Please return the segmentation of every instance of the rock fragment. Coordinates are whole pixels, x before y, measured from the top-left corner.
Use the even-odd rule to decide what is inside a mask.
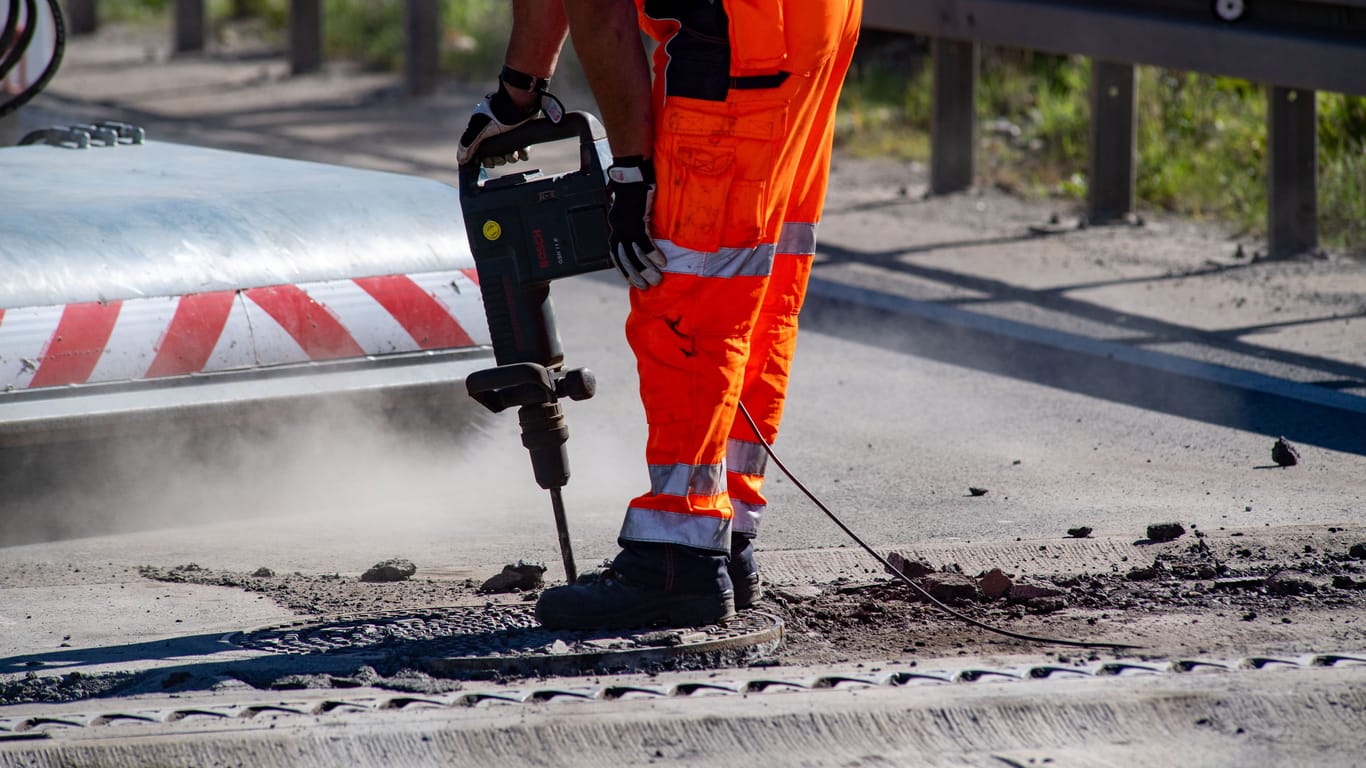
[[[1348,552],[1349,557],[1356,559],[1366,559],[1366,542],[1365,542],[1352,545]]]
[[[1350,590],[1366,590],[1366,580],[1358,580],[1346,575],[1335,575],[1332,580],[1332,585],[1334,588]]]
[[[1038,582],[1026,581],[1017,581],[1010,589],[1008,593],[1009,600],[1013,602],[1021,602],[1044,598],[1060,597],[1064,594],[1063,590],[1055,586]]]
[[[910,560],[896,552],[892,552],[887,555],[887,559],[893,568],[909,578],[919,578],[934,573],[934,568],[923,562]]]
[[[799,603],[809,601],[819,597],[822,593],[820,588],[813,585],[795,585],[779,587],[764,585],[765,594],[773,597],[781,602],[790,603]]]
[[[1272,459],[1278,466],[1283,467],[1293,466],[1299,463],[1300,456],[1297,448],[1282,436],[1277,439],[1271,450],[1271,455]]]
[[[252,574],[253,577],[264,578],[270,578],[276,575],[274,571],[268,567],[262,566],[254,571]]]
[[[971,496],[976,497],[984,496],[989,492],[988,489],[982,487],[970,486],[968,490]]]
[[[417,569],[411,561],[399,558],[394,558],[376,564],[361,575],[360,580],[364,582],[378,583],[403,581],[414,575]]]
[[[519,591],[527,591],[540,589],[543,585],[546,566],[539,563],[529,563],[519,560],[517,564],[506,564],[500,573],[488,579],[480,586],[478,591],[482,593],[505,593]]]
[[[1165,542],[1174,540],[1185,534],[1186,530],[1184,526],[1178,522],[1169,522],[1167,523],[1156,523],[1148,525],[1146,529],[1147,538],[1152,541],[1157,542]]]
[[[1309,579],[1295,574],[1287,573],[1280,573],[1267,579],[1265,585],[1268,593],[1280,596],[1293,596],[1317,592],[1317,585]]]
[[[1085,538],[1089,537],[1093,530],[1090,526],[1078,526],[1067,530],[1067,536],[1073,538]]]
[[[1125,578],[1131,581],[1146,581],[1156,579],[1164,572],[1160,567],[1154,565],[1145,567],[1141,566],[1132,568],[1126,573]]]
[[[976,582],[969,577],[956,573],[940,572],[928,575],[916,580],[919,585],[931,596],[939,601],[952,604],[976,599],[979,593]]]
[[[999,568],[994,568],[978,578],[978,586],[983,596],[989,599],[998,599],[1008,594],[1015,583]]]

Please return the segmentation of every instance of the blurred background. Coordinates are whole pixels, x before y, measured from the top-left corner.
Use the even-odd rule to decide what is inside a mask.
[[[1139,209],[1161,210],[1227,225],[1235,235],[1255,238],[1265,234],[1267,197],[1267,101],[1263,85],[1237,79],[1141,65],[1138,78],[1136,196]],[[1080,202],[1086,198],[1091,58],[982,46],[975,105],[981,130],[976,180],[1012,193]],[[928,39],[866,28],[844,95],[837,141],[843,152],[928,162],[932,95]],[[1366,256],[1366,97],[1319,91],[1316,95],[1318,112],[1319,235],[1324,249]],[[403,0],[323,0],[323,53],[328,66],[399,72],[404,66]],[[480,85],[491,82],[501,63],[509,26],[508,0],[441,0],[440,76]],[[208,47],[245,56],[277,53],[288,45],[288,0],[210,0],[207,5]],[[99,23],[149,30],[172,28],[173,0],[99,0]],[[582,85],[570,50],[555,85],[570,91]]]

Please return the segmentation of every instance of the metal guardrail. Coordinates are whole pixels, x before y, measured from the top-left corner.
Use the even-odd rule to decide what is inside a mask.
[[[1092,57],[1092,117],[1087,208],[1090,221],[1101,222],[1122,218],[1134,204],[1136,63],[1239,77],[1267,84],[1269,168],[1268,248],[1272,256],[1289,256],[1317,247],[1317,146],[1315,89],[1366,95],[1366,0],[1027,0],[865,0],[864,26],[932,37],[934,66],[934,115],[932,121],[931,192],[941,193],[964,189],[973,183],[974,96],[979,44],[989,44]]]

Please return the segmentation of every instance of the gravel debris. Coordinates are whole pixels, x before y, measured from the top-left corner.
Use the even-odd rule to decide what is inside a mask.
[[[377,583],[388,583],[406,580],[410,578],[416,573],[417,569],[413,563],[405,559],[397,558],[377,563],[361,575],[360,580],[364,582]]]
[[[547,569],[544,564],[532,562],[519,561],[515,564],[506,564],[500,573],[486,580],[479,588],[479,593],[505,593],[537,590],[543,587],[544,575]]]
[[[983,596],[988,599],[996,599],[1006,596],[1011,590],[1014,585],[1014,581],[999,568],[994,568],[978,578],[978,586]]]
[[[1180,537],[1186,533],[1186,529],[1180,522],[1169,522],[1165,523],[1156,523],[1148,525],[1146,529],[1147,540],[1157,542],[1165,542],[1172,541]]]
[[[910,560],[897,552],[892,552],[887,555],[888,561],[895,570],[912,579],[923,577],[936,572],[933,567],[923,562]]]
[[[1300,459],[1300,455],[1297,448],[1282,436],[1277,439],[1271,450],[1271,455],[1272,459],[1278,466],[1283,467],[1293,466],[1299,463]]]

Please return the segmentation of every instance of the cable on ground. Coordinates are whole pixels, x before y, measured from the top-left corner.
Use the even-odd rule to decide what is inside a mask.
[[[903,573],[869,545],[797,478],[783,463],[767,440],[762,435],[756,423],[742,403],[739,403],[739,410],[770,457],[778,467],[813,503],[857,544],[921,597],[946,614],[970,625],[992,633],[1019,640],[1044,644],[1096,649],[1128,650],[1141,648],[1142,646],[1120,643],[1074,640],[1032,635],[1016,632],[988,624],[955,610],[930,594],[926,590]]]

